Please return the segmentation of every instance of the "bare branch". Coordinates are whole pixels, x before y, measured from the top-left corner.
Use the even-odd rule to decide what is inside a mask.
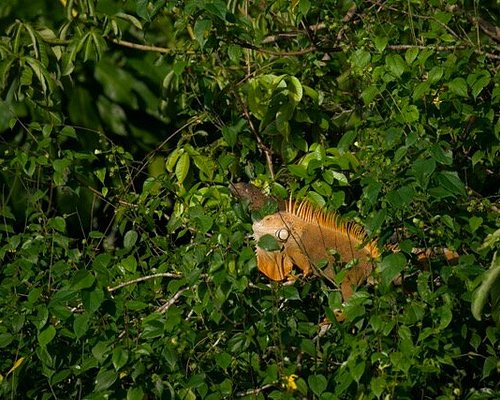
[[[276,386],[273,384],[266,384],[260,388],[250,389],[246,391],[241,392],[237,392],[236,395],[238,397],[243,397],[247,396],[256,395],[270,388]]]
[[[160,313],[165,313],[180,297],[184,292],[190,289],[190,287],[186,287],[181,289],[171,298],[171,299],[157,309],[156,311]]]
[[[172,53],[176,52],[181,51],[186,54],[194,54],[195,52],[191,50],[184,50],[168,48],[151,45],[146,45],[127,41],[116,38],[108,38],[109,41],[118,45],[121,46],[130,48],[145,51],[151,51],[166,54]]]
[[[173,278],[177,279],[183,277],[179,274],[173,273],[158,273],[152,275],[144,276],[139,278],[124,282],[114,287],[108,287],[108,291],[111,292],[115,291],[119,289],[133,284],[157,278]]]

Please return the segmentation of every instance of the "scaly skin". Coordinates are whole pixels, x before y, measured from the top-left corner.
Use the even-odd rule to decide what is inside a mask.
[[[366,234],[361,227],[355,224],[343,222],[334,214],[326,214],[307,203],[298,203],[288,202],[285,210],[269,215],[253,224],[254,237],[257,241],[263,236],[267,234],[274,236],[281,245],[281,249],[277,251],[267,251],[257,246],[257,262],[259,270],[271,279],[279,281],[287,278],[290,274],[294,265],[301,269],[305,276],[313,272],[321,274],[330,279],[334,278],[336,269],[355,259],[357,263],[348,270],[342,281],[341,288],[343,299],[347,300],[352,295],[354,287],[363,283],[371,273],[373,266],[373,260],[380,256],[375,242],[367,242]],[[327,267],[322,271],[317,270],[316,265],[323,261],[327,261]]]

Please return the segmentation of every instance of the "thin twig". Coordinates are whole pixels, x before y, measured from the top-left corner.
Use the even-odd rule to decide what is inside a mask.
[[[179,274],[173,273],[158,273],[152,275],[144,276],[139,278],[124,282],[116,286],[112,287],[108,287],[108,292],[112,292],[121,288],[137,283],[157,278],[173,278],[177,279],[183,277]]]
[[[247,121],[252,132],[257,140],[257,144],[259,148],[265,155],[268,168],[272,179],[274,179],[274,173],[272,159],[272,150],[265,145],[255,127],[252,122],[251,117],[245,103],[241,99],[237,94],[236,96],[239,101],[243,111],[245,118]]]
[[[286,32],[281,32],[277,33],[267,36],[263,39],[262,38],[261,44],[268,44],[273,43],[281,39],[294,38],[301,34],[312,32],[316,33],[318,31],[326,28],[326,24],[322,22],[317,24],[306,26],[305,24],[304,27],[305,31],[297,30]]]
[[[157,52],[165,54],[179,52],[192,55],[197,53],[193,50],[187,50],[168,48],[158,46],[141,44],[127,41],[115,38],[108,38],[109,41],[118,45],[143,51],[148,51]],[[244,42],[238,42],[242,47],[262,53],[280,57],[301,56],[319,50],[317,46],[314,45],[307,48],[295,51],[279,51],[263,48]],[[411,48],[424,49],[432,49],[438,51],[443,51],[447,52],[451,51],[469,49],[470,47],[465,45],[455,46],[436,46],[414,45],[401,45],[396,44],[387,46],[388,49],[399,51],[406,50]],[[72,41],[59,39],[43,38],[44,42],[54,45],[69,45]],[[484,55],[488,58],[496,60],[500,60],[500,55],[478,49],[472,49],[477,54]],[[341,47],[336,46],[329,48],[325,48],[322,50],[331,52],[342,51]],[[319,30],[324,28],[324,24],[321,23],[314,26],[315,30]],[[271,42],[277,38],[270,36],[267,42]],[[489,31],[489,36],[493,38],[494,34]],[[288,34],[289,37],[293,35]]]
[[[162,47],[151,45],[147,45],[131,42],[116,38],[108,38],[109,41],[118,45],[121,46],[130,48],[145,51],[150,51],[157,52],[165,54],[181,51],[185,54],[192,54],[196,53],[192,50],[185,50],[169,48]]]
[[[246,42],[239,42],[238,44],[243,47],[252,50],[262,53],[276,56],[283,57],[298,56],[307,54],[313,52],[317,50],[317,46],[312,46],[307,48],[295,51],[277,51],[258,47]]]
[[[184,292],[190,289],[190,287],[186,287],[181,289],[180,289],[171,299],[157,309],[156,311],[160,313],[165,313],[179,298]]]
[[[476,18],[474,17],[470,20],[474,23],[477,24],[482,31],[488,36],[495,41],[499,43],[500,43],[500,27],[494,25],[490,23],[484,19],[480,17]]]
[[[247,396],[256,395],[270,388],[276,386],[273,384],[266,384],[260,388],[250,389],[246,391],[242,392],[237,392],[236,395],[238,397],[243,397]]]

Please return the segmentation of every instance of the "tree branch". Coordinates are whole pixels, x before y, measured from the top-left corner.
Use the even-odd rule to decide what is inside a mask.
[[[235,94],[236,98],[238,99],[243,111],[245,118],[247,121],[251,130],[255,137],[259,148],[265,155],[268,168],[272,179],[274,179],[274,172],[272,158],[272,150],[265,145],[256,129],[253,124],[252,120],[246,105],[236,93]]]
[[[190,287],[186,287],[181,289],[171,298],[171,299],[157,309],[156,311],[160,313],[165,313],[180,297],[184,292],[190,289]]]
[[[158,273],[152,275],[144,276],[139,278],[124,282],[116,286],[112,287],[108,287],[108,292],[112,292],[124,287],[137,283],[157,278],[173,278],[177,279],[183,277],[179,274],[173,273]]]
[[[238,397],[243,397],[247,396],[256,395],[270,388],[276,386],[273,384],[266,384],[260,388],[250,389],[246,391],[241,392],[237,392],[236,395]]]
[[[109,41],[123,47],[126,47],[143,51],[149,51],[162,53],[167,54],[177,52],[182,50],[179,49],[175,49],[156,46],[152,45],[148,45],[140,44],[123,40],[116,38],[108,38]],[[195,54],[194,50],[184,50],[183,53],[188,54]]]

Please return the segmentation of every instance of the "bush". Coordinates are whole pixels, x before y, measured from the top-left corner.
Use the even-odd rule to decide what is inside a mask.
[[[0,4],[1,54],[0,180],[2,187],[0,238],[0,394],[2,398],[168,399],[271,398],[440,398],[494,399],[500,397],[500,281],[498,277],[499,220],[500,84],[496,5],[490,2],[325,1],[202,2],[83,0],[33,0],[29,6],[18,0]],[[395,238],[402,252],[385,252],[375,273],[376,285],[359,288],[344,307],[345,322],[336,323],[333,310],[342,306],[339,291],[319,279],[302,278],[287,284],[271,283],[257,272],[251,229],[252,217],[247,205],[230,195],[230,183],[248,180],[279,198],[303,199],[362,223],[381,246]],[[447,248],[461,254],[457,266],[434,258],[423,271],[411,248]],[[403,287],[390,283],[400,272],[405,278]]]

